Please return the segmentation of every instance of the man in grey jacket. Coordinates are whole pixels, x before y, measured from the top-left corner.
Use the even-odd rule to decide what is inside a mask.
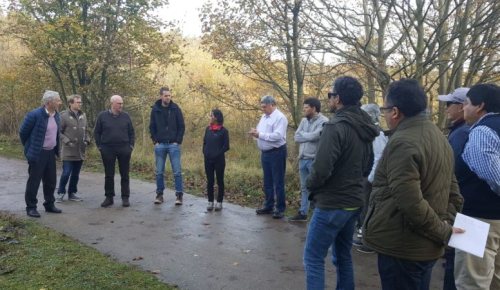
[[[301,200],[299,212],[294,216],[288,219],[289,221],[296,222],[306,222],[309,208],[309,192],[306,186],[306,181],[311,169],[314,158],[315,158],[321,132],[324,123],[328,121],[328,118],[321,113],[321,102],[316,98],[311,98],[306,99],[303,103],[303,113],[304,117],[301,121],[294,137],[295,141],[300,144],[299,151],[299,171],[301,190]]]
[[[86,147],[90,142],[89,134],[87,132],[87,121],[85,113],[81,111],[82,99],[80,95],[69,95],[68,100],[69,108],[61,113],[61,124],[60,128],[61,148],[61,158],[63,162],[63,168],[59,183],[58,192],[58,196],[55,202],[62,202],[66,191],[66,185],[69,179],[68,192],[68,200],[73,201],[80,201],[84,200],[77,195],[77,186],[79,179],[79,175],[85,156]]]

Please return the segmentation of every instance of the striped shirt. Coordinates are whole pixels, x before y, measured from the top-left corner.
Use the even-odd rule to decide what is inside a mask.
[[[462,157],[465,162],[474,173],[488,184],[495,193],[500,194],[500,136],[495,131],[488,127],[483,125],[476,126],[484,117],[499,113],[488,113],[482,117],[471,128],[469,135],[469,139],[465,146]]]

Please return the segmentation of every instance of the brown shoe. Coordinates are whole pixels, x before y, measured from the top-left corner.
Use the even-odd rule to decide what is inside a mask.
[[[163,195],[157,194],[156,198],[154,202],[154,204],[162,204],[164,202]]]
[[[101,207],[108,207],[114,204],[114,202],[113,197],[106,197],[104,201],[101,203]]]
[[[122,197],[122,206],[124,207],[128,207],[130,206],[129,197]]]

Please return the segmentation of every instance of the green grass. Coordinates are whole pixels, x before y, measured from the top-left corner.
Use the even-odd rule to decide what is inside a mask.
[[[162,283],[154,275],[141,271],[137,267],[118,263],[110,258],[63,235],[29,220],[22,220],[6,213],[0,211],[0,289],[175,289],[175,287]]]

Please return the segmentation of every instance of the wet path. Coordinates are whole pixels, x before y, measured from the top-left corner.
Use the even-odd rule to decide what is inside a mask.
[[[78,240],[122,262],[136,265],[148,271],[155,271],[161,280],[178,286],[182,289],[304,289],[304,273],[302,263],[302,254],[307,224],[291,224],[283,220],[274,220],[269,216],[256,216],[253,209],[225,203],[223,211],[210,213],[205,211],[206,199],[185,195],[183,206],[174,206],[174,192],[165,192],[166,202],[159,206],[153,204],[155,187],[153,183],[131,180],[131,208],[121,208],[121,200],[115,198],[115,205],[106,209],[99,207],[103,199],[103,188],[104,178],[102,174],[82,172],[79,187],[84,202],[65,202],[57,205],[64,211],[61,215],[47,214],[43,211],[43,196],[41,189],[38,195],[41,223]],[[0,157],[0,210],[6,210],[25,217],[24,193],[27,176],[27,164],[23,161]],[[357,289],[380,289],[376,265],[376,254],[363,254],[353,251]],[[432,289],[440,289],[443,274],[441,262],[437,262],[433,275]],[[335,270],[327,257],[327,289],[335,289]]]

